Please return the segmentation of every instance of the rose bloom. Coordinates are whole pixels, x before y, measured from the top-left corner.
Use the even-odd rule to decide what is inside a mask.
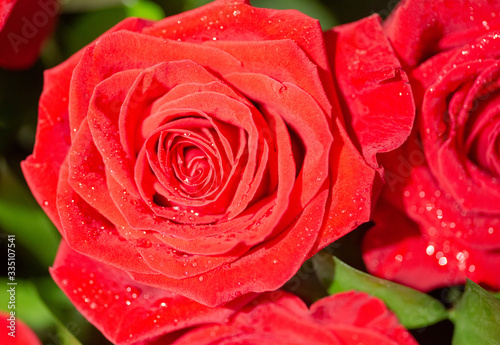
[[[279,291],[264,294],[225,323],[221,325],[211,325],[191,330],[172,344],[177,345],[253,344],[258,345],[278,344],[297,345],[303,344],[312,345],[356,345],[360,344],[369,345],[418,345],[415,340],[404,327],[400,325],[397,319],[385,306],[382,301],[363,293],[354,291],[336,294],[322,299],[316,302],[309,308],[297,297],[290,294]],[[162,344],[162,338],[150,344]]]
[[[56,0],[1,0],[0,5],[0,67],[11,69],[19,69],[26,68],[33,64],[38,57],[42,44],[53,29],[59,8]]]
[[[466,277],[493,289],[500,289],[500,192],[500,163],[499,159],[500,127],[499,109],[500,3],[488,1],[415,1],[402,2],[385,24],[385,31],[410,74],[418,112],[414,133],[403,148],[385,159],[388,183],[374,215],[375,227],[368,232],[364,244],[364,256],[369,272],[423,290],[464,283]]]
[[[370,218],[372,199],[378,195],[381,173],[375,158],[376,153],[391,150],[401,143],[394,139],[377,140],[393,117],[387,116],[372,127],[356,124],[357,108],[337,99],[333,75],[341,85],[352,77],[335,58],[335,51],[343,40],[330,32],[326,48],[319,22],[297,12],[253,8],[244,1],[221,1],[156,22],[132,18],[123,21],[62,64],[46,72],[44,89],[40,101],[37,135],[33,154],[21,165],[33,194],[62,234],[63,241],[51,274],[78,309],[114,343],[132,343],[199,323],[219,322],[254,297],[253,293],[276,290],[292,277],[307,258]],[[365,54],[378,54],[383,71],[373,64],[369,75],[362,77],[366,67],[352,70],[361,90],[366,80],[372,81],[366,94],[374,91],[378,83],[389,85],[383,95],[411,102],[411,97],[398,95],[406,87],[401,67],[390,48],[381,52],[366,48]],[[181,314],[161,326],[156,316],[163,303]],[[405,140],[413,118],[403,115],[403,121],[393,123]],[[362,142],[356,137],[359,127],[374,134]],[[354,47],[345,51],[345,62],[358,51]],[[356,34],[346,27],[346,42]],[[104,289],[94,285],[97,274]],[[171,300],[155,305],[163,297]],[[380,116],[391,109],[381,109]],[[381,46],[390,47],[386,39]]]

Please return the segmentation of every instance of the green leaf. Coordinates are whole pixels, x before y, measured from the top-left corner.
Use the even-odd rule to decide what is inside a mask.
[[[82,48],[86,45],[90,43],[109,29],[127,17],[127,11],[125,6],[116,6],[96,10],[82,14],[76,15],[72,21],[62,22],[58,29],[58,34],[60,35],[61,47],[63,47],[63,55],[69,56]]]
[[[332,285],[335,273],[335,263],[334,256],[330,255],[325,251],[321,251],[315,255],[311,259],[316,275],[323,286],[328,289]]]
[[[57,328],[56,335],[49,335],[51,340],[57,339],[58,344],[65,345],[82,345],[80,341],[73,335],[72,330],[78,330],[78,325],[75,323],[68,323],[64,324],[56,318],[54,318]]]
[[[40,279],[36,281],[37,288],[40,298],[50,311],[51,317],[56,327],[55,333],[46,335],[49,339],[57,344],[70,345],[77,345],[95,343],[96,329],[77,311],[75,307],[64,293],[50,277],[46,279]],[[97,335],[101,335],[97,331]]]
[[[51,222],[32,197],[30,192],[11,172],[4,161],[0,159],[0,227],[8,234],[16,235],[16,244],[21,245],[29,251],[40,262],[42,266],[47,267],[53,262],[59,243],[59,234]]]
[[[43,293],[53,296],[63,294],[56,284],[49,278],[44,278],[36,280],[36,284],[28,280],[18,279],[15,280],[16,285],[6,285],[11,282],[6,278],[0,278],[0,285],[7,288],[1,288],[1,299],[0,310],[7,312],[14,311],[16,317],[23,321],[41,337],[42,341],[45,340],[62,345],[82,345],[73,335],[72,331],[79,331],[79,326],[77,322],[65,320],[65,325],[55,316],[47,305],[40,296],[38,287],[43,286]],[[69,308],[74,308],[69,301],[65,302],[59,296],[59,303],[67,304]],[[14,287],[15,294],[12,295],[16,299],[11,299],[11,294],[7,289]],[[14,302],[9,304],[9,299]],[[50,307],[54,307],[53,303]]]
[[[354,290],[363,291],[384,301],[388,308],[394,312],[404,327],[411,329],[425,327],[446,319],[448,315],[446,308],[437,300],[428,295],[402,285],[372,276],[351,267],[333,256],[334,264],[334,277],[333,281],[328,288],[328,292],[332,294],[345,291]]]
[[[165,16],[163,9],[157,4],[151,1],[142,0],[136,1],[127,6],[127,17],[136,17],[153,20],[159,20],[164,18]]]
[[[307,1],[303,0],[251,0],[251,4],[256,7],[270,8],[279,9],[295,9],[311,17],[319,20],[321,25],[323,29],[328,29],[334,26],[338,23],[332,12],[318,1],[308,0]]]
[[[184,3],[184,10],[186,11],[203,6],[211,2],[211,0],[185,0]]]
[[[62,13],[83,12],[88,12],[104,8],[122,5],[126,1],[120,0],[67,0],[61,1],[62,9]],[[132,3],[133,1],[127,1]]]
[[[0,310],[8,312],[15,311],[15,316],[19,318],[35,331],[39,331],[53,326],[53,323],[50,311],[41,300],[37,292],[35,285],[29,281],[18,279],[14,280],[17,285],[6,285],[11,282],[6,278],[2,277],[0,280],[1,291],[2,299],[1,297]],[[13,292],[12,299],[9,290],[10,288],[14,288]]]
[[[457,303],[454,309],[450,314],[451,319],[455,326],[452,343],[454,345],[496,344],[500,341],[500,301],[492,294],[488,292],[472,281],[467,279],[465,291],[461,298]]]

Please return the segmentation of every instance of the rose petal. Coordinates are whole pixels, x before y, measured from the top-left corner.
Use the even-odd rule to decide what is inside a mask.
[[[52,31],[58,15],[59,7],[56,0],[46,0],[33,2],[24,0],[2,1],[0,8],[0,45],[2,53],[0,55],[0,64],[3,68],[18,69],[28,68],[35,62],[39,55],[42,44]]]
[[[403,186],[395,183],[396,190],[385,190],[373,217],[376,226],[368,232],[364,240],[363,254],[368,270],[374,274],[392,280],[426,291],[436,288],[464,283],[466,277],[492,287],[499,286],[498,277],[493,273],[498,260],[498,229],[500,220],[496,217],[464,213],[452,197],[439,189],[428,169],[420,166],[411,172],[411,178]]]
[[[195,345],[212,344],[276,344],[349,344],[360,343],[372,345],[386,344],[394,345],[399,344],[416,345],[417,343],[405,328],[401,326],[394,315],[388,311],[382,301],[360,292],[349,292],[337,294],[324,298],[313,304],[308,311],[306,306],[298,297],[279,291],[263,294],[251,304],[237,314],[227,324],[202,327],[187,333],[176,341],[175,345],[191,344]]]
[[[67,241],[70,247],[75,250],[90,255],[100,261],[112,264],[123,269],[152,273],[154,271],[142,261],[142,258],[135,249],[132,243],[128,242],[116,229],[116,225],[112,223],[83,200],[71,187],[68,182],[68,163],[67,162],[61,166],[57,199],[57,206],[60,211],[63,238],[64,237]],[[118,251],[123,255],[117,256],[110,248]]]
[[[4,1],[0,3],[0,30],[2,30],[6,23],[6,22],[18,0],[13,0],[8,2]]]
[[[310,307],[310,314],[317,322],[321,322],[322,326],[328,329],[332,329],[333,333],[348,344],[352,341],[355,335],[358,335],[357,339],[362,339],[363,344],[371,344],[376,345],[384,343],[405,344],[409,345],[417,343],[410,334],[398,321],[396,317],[392,312],[388,310],[384,303],[380,300],[362,292],[350,291],[351,292],[339,293],[319,300]]]
[[[231,264],[206,273],[198,277],[187,278],[182,280],[173,280],[161,275],[152,275],[132,273],[133,278],[137,281],[150,285],[169,289],[201,303],[211,306],[216,306],[248,292],[260,292],[274,290],[280,287],[295,274],[316,240],[318,230],[321,225],[321,219],[314,216],[322,212],[328,195],[326,191],[321,194],[308,205],[298,220],[281,234],[275,238],[253,248],[248,254]],[[259,262],[267,270],[255,270],[255,262]]]
[[[408,79],[382,29],[379,16],[375,15],[356,22],[336,27],[325,33],[326,44],[342,97],[343,111],[352,138],[355,138],[369,164],[375,168],[379,167],[375,154],[382,152],[388,152],[402,145],[409,135],[413,124],[415,112],[411,89]]]
[[[241,69],[241,64],[228,54],[216,49],[195,44],[166,40],[133,32],[123,30],[113,33],[104,35],[98,40],[99,44],[90,46],[85,50],[78,64],[74,70],[70,90],[70,125],[71,129],[77,129],[82,119],[86,117],[91,96],[95,87],[103,80],[115,73],[126,70],[139,68],[144,69],[161,62],[189,59],[198,63],[203,66],[219,66],[218,72],[228,72],[237,69]],[[110,56],[121,56],[112,64],[101,63],[96,65],[94,61],[108,61]]]
[[[50,270],[53,278],[80,312],[92,323],[111,341],[116,344],[129,344],[148,339],[152,339],[162,334],[206,323],[222,322],[254,297],[249,295],[218,308],[209,308],[181,296],[174,294],[162,289],[157,289],[134,282],[125,272],[93,260],[70,249],[63,240],[60,247],[54,266]]]
[[[422,130],[424,134],[424,148],[429,166],[441,186],[447,191],[453,194],[454,198],[462,204],[465,209],[478,212],[493,213],[499,212],[495,205],[500,201],[500,188],[491,181],[491,177],[484,178],[473,170],[465,170],[468,158],[462,154],[464,150],[459,147],[463,144],[454,140],[460,127],[465,125],[460,118],[469,118],[469,107],[473,107],[475,91],[473,86],[469,91],[463,105],[467,108],[461,107],[458,114],[448,110],[447,98],[458,88],[465,83],[472,81],[490,68],[497,69],[490,60],[470,62],[466,65],[459,65],[434,84],[426,92],[422,106]],[[443,114],[448,114],[448,117],[443,117]]]
[[[315,64],[324,72],[329,70],[322,37],[322,31],[318,21],[297,11],[279,11],[279,19],[275,18],[277,11],[272,9],[256,8],[242,2],[235,2],[215,1],[207,5],[180,15],[169,17],[144,31],[147,34],[170,39],[189,42],[212,41],[216,40],[223,41],[257,41],[291,39],[301,47]]]
[[[21,163],[24,175],[33,194],[38,202],[44,209],[54,224],[61,230],[59,217],[56,205],[57,183],[60,167],[70,147],[70,134],[68,118],[68,106],[69,90],[72,72],[83,54],[84,48],[59,65],[45,72],[44,87],[40,100],[36,140],[33,154]],[[136,30],[143,27],[148,22],[135,18],[130,18],[121,22],[106,33],[110,33],[117,30]],[[51,144],[57,142],[57,147]]]
[[[85,119],[75,137],[68,155],[68,165],[62,169],[67,169],[69,187],[73,189],[83,200],[94,208],[112,223],[118,226],[124,226],[128,225],[125,219],[119,211],[110,196],[106,183],[106,174],[104,168],[104,163],[97,148],[95,146],[87,120]]]
[[[497,14],[500,10],[500,3],[484,0],[472,1],[468,0],[446,1],[442,0],[429,2],[417,0],[407,0],[401,2],[385,23],[385,31],[395,50],[405,63],[411,66],[417,65],[436,52],[459,47],[471,41],[475,38],[491,30],[500,28],[500,19]]]
[[[266,75],[283,83],[287,82],[293,84],[307,92],[310,95],[320,104],[324,112],[329,116],[331,112],[331,105],[325,93],[324,86],[321,81],[318,70],[318,66],[314,64],[301,48],[294,42],[290,40],[274,40],[272,41],[241,42],[233,41],[221,41],[207,42],[206,45],[215,47],[229,53],[240,61],[246,69],[253,73]]]
[[[291,84],[278,82],[264,75],[235,73],[225,76],[228,81],[253,101],[276,111],[285,122],[298,136],[305,150],[305,154],[295,184],[291,198],[298,201],[297,206],[302,206],[309,202],[313,196],[317,193],[328,175],[327,156],[333,139],[328,130],[327,117],[314,99],[302,90]],[[303,188],[306,184],[308,188]],[[300,190],[299,194],[296,189]]]
[[[426,253],[435,254],[434,242],[427,241],[422,237],[417,224],[413,222],[403,213],[399,211],[387,202],[380,201],[373,219],[375,226],[368,231],[363,240],[363,259],[369,272],[379,277],[404,284],[423,291],[428,291],[441,286],[450,286],[455,285],[461,280],[455,280],[455,276],[448,275],[449,266],[441,267],[435,257]]]
[[[335,141],[330,154],[330,182],[333,187],[327,210],[326,219],[322,227],[319,239],[311,251],[311,256],[328,245],[370,219],[372,200],[376,198],[382,186],[382,182],[377,172],[366,163],[359,152],[354,146],[343,129],[338,120],[334,125],[334,137],[340,139]],[[354,185],[352,181],[358,181]]]

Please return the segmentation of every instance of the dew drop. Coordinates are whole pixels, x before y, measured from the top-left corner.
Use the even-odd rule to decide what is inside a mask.
[[[437,217],[438,219],[442,219],[443,217],[443,211],[441,209],[437,209],[439,210],[436,210]]]

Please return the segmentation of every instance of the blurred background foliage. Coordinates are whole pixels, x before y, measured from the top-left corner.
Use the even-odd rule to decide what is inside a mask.
[[[43,71],[60,63],[117,23],[127,17],[134,16],[156,20],[200,6],[210,1],[204,0],[61,0],[62,9],[56,29],[45,45],[40,58],[32,68],[22,71],[9,71],[0,69],[0,239],[2,260],[7,260],[7,234],[16,234],[16,277],[17,285],[16,315],[25,321],[39,336],[43,344],[65,345],[88,344],[110,344],[100,333],[81,316],[51,279],[48,273],[48,268],[54,260],[60,238],[59,234],[32,197],[22,175],[19,163],[31,153],[35,139],[38,99],[43,87]],[[398,0],[253,0],[253,6],[283,9],[297,9],[319,20],[325,30],[337,25],[354,21],[375,13],[385,18],[396,5]],[[335,286],[324,286],[321,281],[333,266],[329,267],[323,263],[320,268],[309,261],[298,274],[303,289],[295,292],[309,302],[326,295],[328,289],[341,291],[345,282],[338,280]],[[449,344],[454,329],[449,320],[430,325],[445,318],[442,313],[423,327],[412,331],[421,344]],[[345,262],[359,269],[363,269],[359,248],[360,240],[365,230],[365,225],[331,246],[332,251]],[[455,287],[430,294],[446,306],[451,305],[463,291],[463,287]],[[2,269],[0,280],[0,310],[7,310],[7,265],[1,265]],[[471,333],[464,320],[478,315],[469,315],[466,300],[459,305],[461,311],[453,315],[454,320],[459,320],[461,333]],[[386,283],[375,282],[349,269],[343,268],[343,276],[352,277],[367,289]],[[471,301],[482,293],[479,287],[473,286],[475,295],[471,292],[467,295]],[[314,269],[321,273],[318,278],[312,277]],[[493,316],[500,311],[493,308]],[[396,308],[405,308],[404,304]]]

